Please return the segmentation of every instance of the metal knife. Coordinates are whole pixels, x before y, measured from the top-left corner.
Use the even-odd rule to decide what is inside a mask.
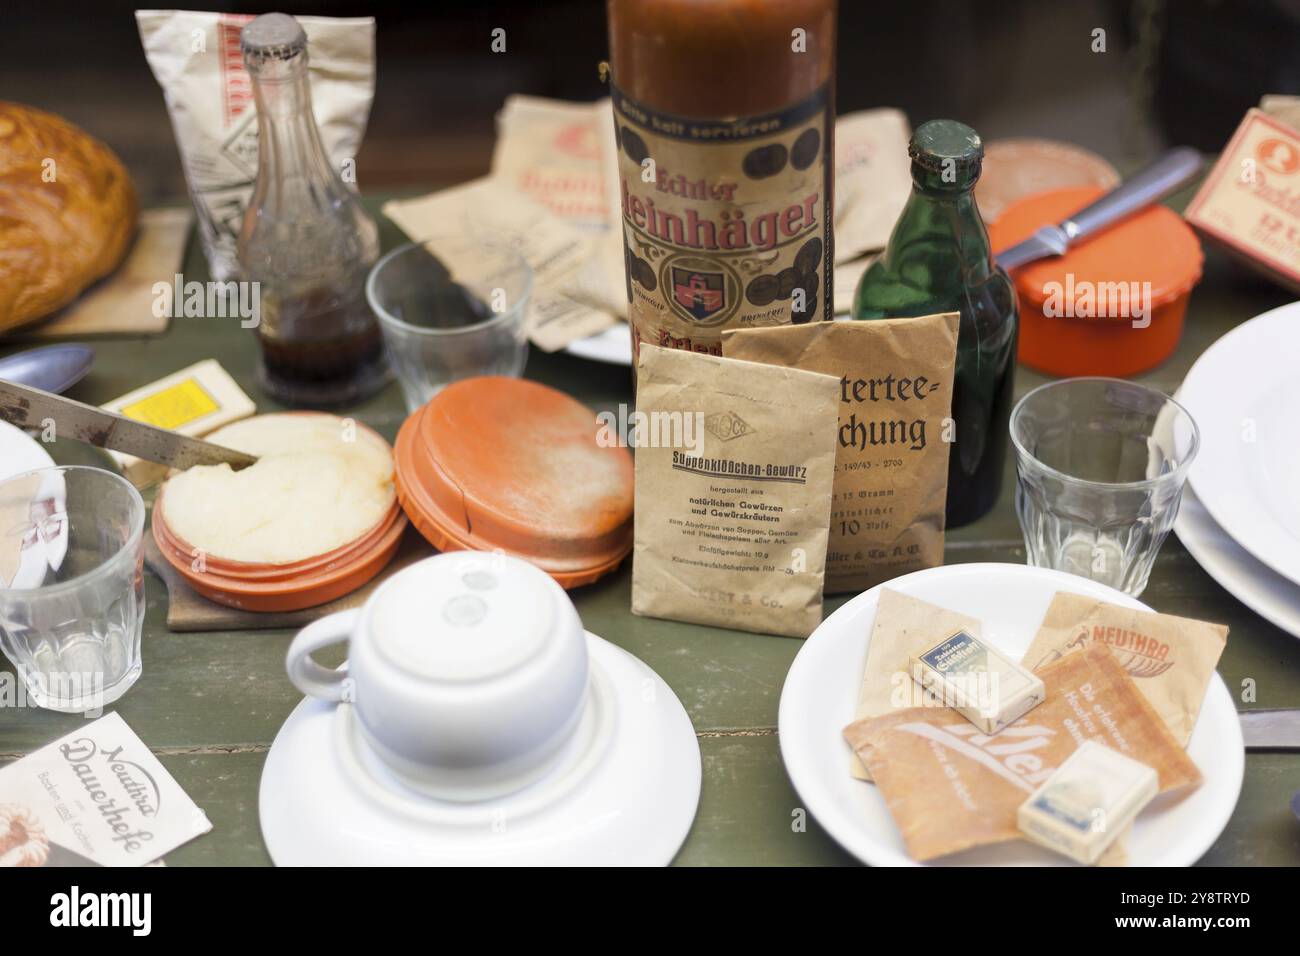
[[[1073,242],[1092,234],[1160,200],[1195,176],[1203,166],[1200,154],[1190,147],[1180,147],[1170,151],[1105,195],[1060,223],[1041,227],[1029,238],[995,255],[996,262],[1008,271],[1037,259],[1064,254]]]
[[[1259,709],[1239,712],[1239,714],[1246,750],[1278,750],[1295,751],[1300,750],[1300,709]]]
[[[140,422],[35,388],[0,380],[0,418],[17,426],[41,429],[52,420],[57,438],[70,438],[182,469],[196,465],[229,464],[235,471],[253,464],[257,459],[250,455]]]

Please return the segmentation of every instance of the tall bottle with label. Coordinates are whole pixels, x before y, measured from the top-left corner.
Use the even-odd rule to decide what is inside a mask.
[[[832,314],[832,182],[836,0],[609,0],[611,90],[617,139],[627,290],[634,357],[643,343],[720,355],[722,330],[829,319]]]
[[[307,38],[299,22],[285,14],[266,14],[251,21],[241,32],[241,49],[252,84],[258,115],[258,175],[237,245],[241,280],[258,283],[261,313],[257,333],[261,347],[260,385],[283,404],[322,407],[354,403],[380,388],[389,379],[380,330],[364,296],[365,277],[378,256],[377,226],[325,154],[313,114],[307,67]]]
[[[958,311],[960,323],[952,408],[956,439],[950,450],[946,516],[947,527],[963,526],[986,513],[998,499],[1006,456],[1009,414],[1013,395],[1019,309],[1013,283],[992,257],[988,236],[972,193],[981,171],[984,146],[974,130],[953,120],[934,120],[916,129],[909,148],[914,187],[882,256],[863,274],[856,291],[852,317],[864,320]]]

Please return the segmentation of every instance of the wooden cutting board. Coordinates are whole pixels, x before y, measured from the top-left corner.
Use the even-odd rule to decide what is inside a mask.
[[[383,571],[362,588],[334,601],[316,607],[290,612],[259,613],[231,608],[213,602],[195,592],[179,573],[163,558],[151,534],[145,536],[145,563],[165,582],[168,592],[167,628],[174,632],[194,632],[298,628],[333,613],[360,607],[379,585],[390,576],[405,567],[437,552],[412,528],[408,528],[395,557]]]
[[[167,208],[142,211],[135,240],[125,259],[113,273],[88,289],[68,306],[46,319],[8,332],[13,338],[34,339],[57,339],[114,333],[159,334],[165,331],[170,320],[168,314],[156,315],[154,284],[165,281],[170,288],[181,268],[193,214],[188,208]]]

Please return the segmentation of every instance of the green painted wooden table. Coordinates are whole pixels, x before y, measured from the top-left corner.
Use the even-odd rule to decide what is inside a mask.
[[[630,567],[572,594],[587,628],[645,660],[668,682],[684,704],[697,730],[703,761],[703,792],[696,822],[676,861],[682,864],[844,864],[854,862],[813,821],[804,829],[793,825],[800,802],[782,766],[775,729],[780,691],[800,641],[633,617],[630,613]],[[115,707],[209,816],[215,830],[167,856],[169,865],[250,865],[270,863],[258,828],[257,800],[260,775],[269,745],[300,696],[284,675],[283,660],[292,631],[170,634],[165,625],[166,593],[160,581],[149,574],[142,677]],[[1228,623],[1232,631],[1219,670],[1234,695],[1248,678],[1256,682],[1256,699],[1240,707],[1300,706],[1300,642],[1260,618],[1221,589],[1170,535],[1142,599],[1160,611]],[[267,411],[276,409],[252,384],[256,342],[234,319],[177,318],[164,336],[96,339],[97,360],[91,375],[71,392],[72,397],[97,404],[202,358],[216,357]],[[1249,754],[1241,799],[1230,823],[1202,863],[1241,865],[1300,865],[1300,826],[1287,807],[1290,792],[1300,787],[1300,754]],[[1208,249],[1206,278],[1192,297],[1186,333],[1176,356],[1142,380],[1171,393],[1202,350],[1233,326],[1291,297],[1231,266],[1217,253]],[[1024,562],[1025,554],[1013,507],[1014,466],[1008,458],[1001,499],[992,514],[947,536],[946,562]],[[525,374],[578,396],[595,409],[611,409],[631,400],[628,370],[534,351]],[[12,760],[78,727],[80,718],[29,708],[0,708],[0,762]],[[404,416],[399,390],[394,386],[351,412],[392,440]],[[208,278],[201,253],[192,241],[184,259],[186,280]],[[55,447],[59,461],[85,461],[89,452],[82,447]],[[1016,386],[1020,395],[1045,379],[1021,367]],[[394,226],[384,224],[383,243],[389,248],[402,240]],[[6,340],[0,348],[3,355],[31,344]],[[827,601],[827,614],[844,602],[839,598]]]

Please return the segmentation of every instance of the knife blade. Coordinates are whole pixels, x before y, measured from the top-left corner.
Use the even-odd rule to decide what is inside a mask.
[[[108,412],[102,409],[24,385],[0,380],[0,418],[16,426],[40,429],[53,421],[56,438],[69,438],[182,469],[197,465],[229,464],[236,471],[253,464],[257,459],[253,456]]]
[[[1058,224],[1041,227],[1029,238],[996,254],[994,260],[1007,271],[1038,259],[1064,254],[1073,242],[1092,234],[1162,199],[1196,175],[1202,167],[1201,154],[1189,147],[1180,147],[1170,151],[1111,191]]]
[[[1240,712],[1239,716],[1246,750],[1300,750],[1300,709],[1280,708],[1276,709],[1259,709]]]

